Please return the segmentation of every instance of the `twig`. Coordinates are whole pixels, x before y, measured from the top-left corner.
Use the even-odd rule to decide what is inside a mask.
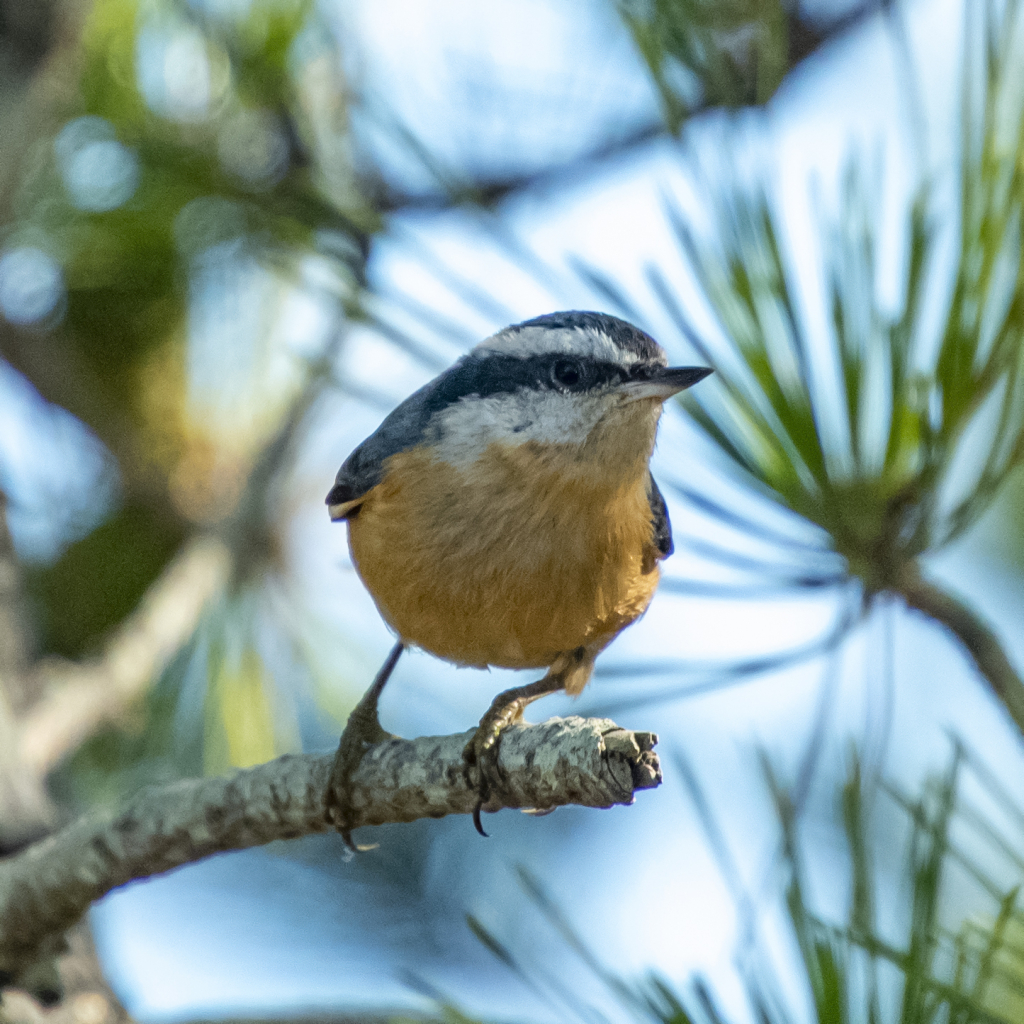
[[[42,778],[101,725],[116,720],[130,703],[138,697],[191,636],[207,601],[226,586],[233,562],[226,544],[212,537],[202,537],[189,543],[151,588],[136,611],[119,627],[98,659],[81,664],[57,663],[39,669],[48,676],[46,693],[23,718],[19,732],[19,756],[26,769]]]
[[[924,579],[915,563],[909,563],[901,573],[896,588],[909,606],[923,612],[946,627],[962,644],[995,695],[1000,700],[1020,731],[1024,736],[1024,682],[1010,662],[996,634],[972,609],[950,594]]]
[[[82,915],[92,901],[128,881],[157,874],[216,853],[330,830],[326,817],[325,795],[335,755],[288,755],[260,766],[216,778],[188,780],[141,791],[120,810],[90,814],[0,865],[0,983],[25,983],[26,977],[53,975],[42,968],[52,959],[64,931]],[[567,804],[596,807],[633,803],[635,789],[656,787],[662,779],[653,734],[623,730],[610,720],[572,717],[535,725],[517,724],[502,732],[498,766],[505,783],[502,792],[493,794],[487,811],[508,807],[552,808]],[[353,777],[351,801],[356,827],[472,812],[478,794],[468,769],[462,754],[472,732],[447,736],[389,740],[371,749]]]

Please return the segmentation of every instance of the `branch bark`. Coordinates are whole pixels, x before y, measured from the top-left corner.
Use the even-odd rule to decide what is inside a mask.
[[[959,640],[996,697],[1000,700],[1020,731],[1024,736],[1024,682],[1010,662],[997,635],[970,607],[922,577],[916,564],[910,563],[901,573],[898,589],[909,607],[917,609],[941,624]]]
[[[49,966],[65,932],[98,897],[131,880],[161,873],[219,852],[329,831],[325,799],[334,753],[323,755],[288,755],[262,765],[217,778],[186,780],[141,791],[120,810],[91,814],[0,864],[0,984],[30,985],[36,977],[53,978]],[[498,765],[505,784],[484,809],[492,812],[504,807],[547,809],[568,804],[596,807],[633,803],[635,790],[659,786],[661,775],[653,734],[623,730],[610,720],[573,717],[533,725],[517,724],[502,732]],[[447,736],[388,740],[370,749],[352,780],[352,805],[357,827],[472,812],[477,796],[475,770],[467,769],[462,753],[473,732]]]

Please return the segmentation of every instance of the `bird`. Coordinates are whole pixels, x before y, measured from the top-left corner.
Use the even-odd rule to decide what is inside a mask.
[[[344,461],[326,500],[331,520],[346,523],[353,566],[397,640],[373,684],[350,715],[337,751],[327,797],[327,817],[352,847],[348,781],[368,748],[391,736],[379,725],[378,699],[403,650],[413,646],[460,666],[547,670],[538,681],[506,690],[495,698],[466,749],[467,764],[480,768],[474,824],[484,834],[479,815],[495,783],[500,732],[536,698],[560,690],[579,695],[590,679],[598,653],[648,609],[659,580],[658,563],[674,551],[668,510],[649,467],[664,402],[712,373],[709,367],[670,367],[663,349],[646,331],[607,313],[573,310],[542,315],[498,330],[397,406]]]

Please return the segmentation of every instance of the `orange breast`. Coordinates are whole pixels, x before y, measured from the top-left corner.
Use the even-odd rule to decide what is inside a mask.
[[[368,494],[357,515],[349,521],[350,548],[356,568],[384,617],[402,639],[458,664],[518,668],[550,666],[559,653],[583,646],[598,650],[645,611],[659,579],[653,556],[653,530],[646,490],[646,459],[628,481],[607,482],[598,475],[566,472],[546,445],[542,461],[525,445],[513,448],[493,444],[474,466],[471,475],[434,459],[421,447],[390,457],[383,481]]]

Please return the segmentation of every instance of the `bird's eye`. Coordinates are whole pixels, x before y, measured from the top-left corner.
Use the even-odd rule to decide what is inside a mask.
[[[551,371],[552,380],[559,387],[570,388],[578,384],[583,376],[582,367],[576,361],[568,359],[559,359],[554,364]]]

